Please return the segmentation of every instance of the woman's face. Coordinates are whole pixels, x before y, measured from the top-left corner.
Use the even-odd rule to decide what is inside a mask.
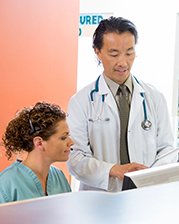
[[[74,143],[72,139],[69,136],[69,128],[67,123],[66,120],[61,120],[61,121],[57,123],[56,129],[56,133],[51,136],[49,140],[45,141],[44,142],[44,148],[46,156],[46,157],[51,163],[59,161],[66,161],[68,160],[71,148],[71,147]]]

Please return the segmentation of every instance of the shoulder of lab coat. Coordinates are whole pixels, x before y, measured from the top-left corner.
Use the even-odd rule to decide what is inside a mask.
[[[108,190],[109,180],[109,172],[111,167],[115,164],[102,161],[96,160],[98,159],[93,158],[93,153],[89,143],[88,128],[88,123],[87,118],[89,117],[88,114],[93,110],[91,104],[90,93],[95,87],[95,81],[78,92],[70,99],[68,107],[68,114],[67,121],[69,125],[71,136],[75,143],[73,147],[73,151],[70,153],[70,157],[68,161],[67,160],[67,165],[69,173],[82,182],[91,187],[106,190]],[[99,92],[95,93],[95,97],[99,97],[101,101],[101,95],[109,91],[106,84],[105,84],[102,75],[99,81]]]

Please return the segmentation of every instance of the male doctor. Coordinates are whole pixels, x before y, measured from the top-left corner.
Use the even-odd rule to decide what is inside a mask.
[[[102,190],[112,192],[117,192],[121,190],[124,173],[147,168],[153,163],[156,157],[173,149],[173,138],[171,129],[169,116],[165,99],[163,95],[153,87],[145,83],[134,78],[130,72],[133,63],[135,58],[135,45],[137,41],[138,34],[135,26],[132,22],[123,18],[110,17],[101,21],[93,36],[93,48],[99,60],[103,64],[104,72],[98,79],[74,95],[70,100],[68,110],[69,116],[67,120],[71,131],[71,137],[75,143],[69,159],[67,163],[68,169],[70,174],[80,181],[80,190]],[[165,163],[176,162],[176,158],[169,158]]]

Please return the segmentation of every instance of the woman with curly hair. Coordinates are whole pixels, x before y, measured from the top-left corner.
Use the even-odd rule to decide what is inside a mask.
[[[3,140],[6,156],[11,160],[12,155],[27,152],[27,156],[24,161],[16,160],[12,165],[8,167],[0,173],[0,203],[16,201],[50,195],[68,192],[72,191],[66,178],[61,170],[51,165],[53,162],[57,162],[67,161],[70,153],[71,147],[74,143],[69,136],[69,128],[66,122],[66,113],[62,111],[58,105],[52,104],[45,102],[39,102],[33,107],[24,108],[17,112],[15,118],[10,121],[3,136]]]

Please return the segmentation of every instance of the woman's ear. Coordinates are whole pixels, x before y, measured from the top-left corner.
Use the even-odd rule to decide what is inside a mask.
[[[44,151],[44,144],[43,146],[44,141],[41,137],[37,136],[35,138],[34,136],[33,142],[35,147],[42,151],[43,149]]]

